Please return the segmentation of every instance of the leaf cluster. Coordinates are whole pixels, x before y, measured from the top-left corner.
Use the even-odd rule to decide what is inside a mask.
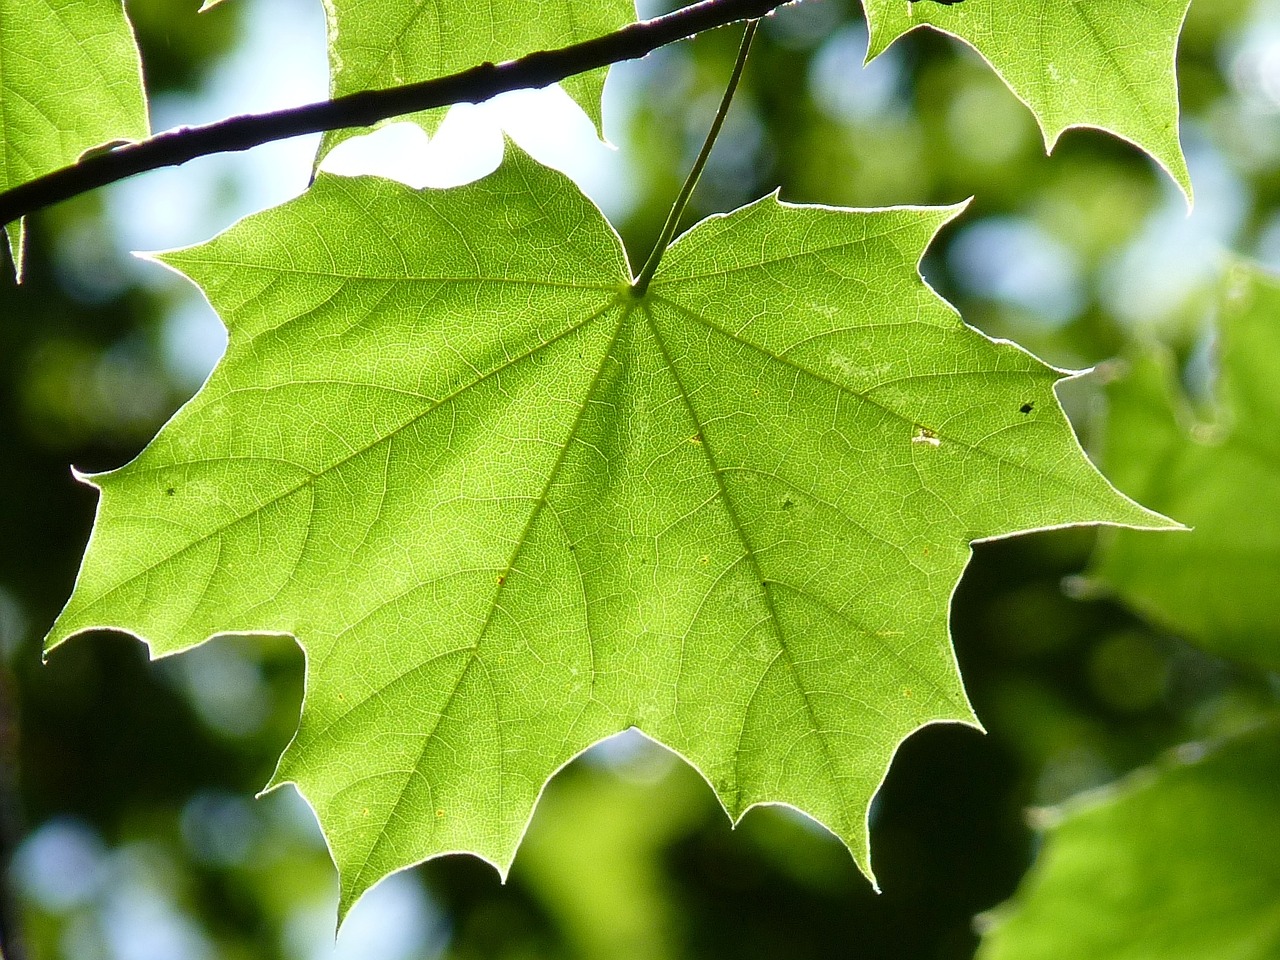
[[[572,181],[509,145],[501,168],[476,183],[442,192],[320,172],[302,197],[245,219],[210,242],[155,257],[195,281],[230,331],[227,353],[200,392],[125,467],[83,476],[102,496],[76,586],[45,642],[46,653],[77,634],[108,629],[139,637],[156,657],[188,651],[219,635],[291,636],[306,654],[302,717],[269,785],[295,784],[314,810],[341,878],[340,916],[385,876],[445,853],[472,852],[507,873],[549,779],[587,748],[634,728],[688,760],[735,824],[754,806],[788,805],[821,822],[871,879],[871,806],[904,739],[930,723],[979,724],[953,653],[948,616],[973,544],[1034,530],[1112,524],[1089,576],[1168,630],[1257,671],[1275,669],[1276,468],[1269,394],[1280,293],[1251,265],[1230,268],[1217,303],[1222,379],[1213,413],[1197,423],[1167,387],[1169,361],[1140,356],[1109,387],[1108,476],[1145,507],[1118,492],[1085,456],[1055,392],[1068,373],[970,327],[919,275],[926,248],[963,206],[858,208],[782,201],[777,193],[706,219],[655,251],[656,271],[638,286],[619,232]],[[869,55],[888,59],[923,25],[969,44],[1031,112],[1049,149],[1069,127],[1098,127],[1150,154],[1190,202],[1191,181],[1179,141],[1174,57],[1188,3],[1147,4],[1134,16],[1049,3],[1017,12],[980,0],[951,5],[866,2]],[[1179,942],[1216,942],[1220,914],[1144,887],[1146,865],[1171,843],[1162,825],[1212,807],[1231,810],[1231,833],[1273,810],[1274,727],[1249,717],[1250,732],[1193,762],[1069,813],[1025,890],[993,919],[983,956],[1061,956],[1064,926],[1125,931],[1135,915],[1195,931]],[[6,62],[70,64],[55,84],[47,71],[4,71],[0,193],[148,131],[137,50],[119,5],[38,2],[40,15],[1,39]],[[420,82],[609,33],[632,20],[628,4],[519,2],[483,17],[463,4],[334,4],[328,7],[332,95]],[[1190,886],[1240,856],[1209,831],[1192,856],[1152,868]],[[566,79],[565,88],[600,130],[603,70]],[[1231,904],[1252,916],[1277,887],[1264,869]],[[1081,908],[1107,863],[1117,891],[1102,914]],[[1245,936],[1241,956],[1266,956],[1276,940],[1265,930]],[[110,91],[111,109],[89,110],[70,90]],[[317,161],[358,131],[332,130],[322,139]],[[9,225],[11,254],[22,265],[22,224]],[[409,118],[434,134],[439,111]],[[1096,951],[1129,949],[1112,934]],[[1142,533],[1187,524],[1194,533]]]

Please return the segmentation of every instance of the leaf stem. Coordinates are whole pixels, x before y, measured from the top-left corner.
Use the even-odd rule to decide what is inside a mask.
[[[752,19],[747,23],[735,64],[716,114],[700,152],[683,186],[672,207],[648,259],[632,284],[632,295],[638,299],[645,294],[666,250],[671,242],[690,198],[698,182],[725,120],[743,72],[752,43],[759,24],[759,19]]]

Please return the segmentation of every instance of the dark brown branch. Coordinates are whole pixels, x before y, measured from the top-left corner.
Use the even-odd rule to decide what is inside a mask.
[[[497,65],[488,62],[449,76],[388,89],[364,91],[331,100],[262,114],[237,116],[203,126],[177,128],[143,141],[88,155],[73,165],[52,172],[0,194],[0,224],[11,223],[31,213],[89,191],[147,171],[181,164],[204,155],[245,150],[265,143],[323,131],[370,126],[382,120],[431,108],[466,102],[477,103],[514,89],[543,87],[574,75],[622,61],[640,58],[665,45],[732,22],[762,17],[789,0],[704,0],[673,13],[631,25],[610,34],[554,50],[539,52]]]

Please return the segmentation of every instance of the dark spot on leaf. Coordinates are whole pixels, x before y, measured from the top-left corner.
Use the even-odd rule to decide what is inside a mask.
[[[169,487],[166,491],[166,496],[174,496],[177,490],[173,487]]]
[[[793,509],[795,505],[793,500],[787,498],[783,500],[781,505],[783,510],[789,510]]]
[[[1034,402],[1029,401],[1025,403],[1019,408],[1021,413],[1025,415],[1031,413],[1034,407]]]
[[[500,586],[505,584],[506,580],[506,575],[499,575],[497,578],[497,584]]]

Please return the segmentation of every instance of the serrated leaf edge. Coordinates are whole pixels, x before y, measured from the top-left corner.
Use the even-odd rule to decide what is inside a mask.
[[[1129,144],[1147,156],[1174,181],[1185,201],[1188,217],[1194,208],[1194,189],[1179,138],[1176,160],[1173,165],[1130,136],[1099,124],[1083,122],[1066,124],[1055,131],[1050,129],[1025,97],[1012,85],[999,68],[969,40],[956,32],[927,22],[919,22],[881,45],[877,43],[876,30],[870,30],[864,67],[869,65],[902,38],[918,30],[928,29],[956,40],[975,53],[997,76],[1013,96],[1029,110],[1042,134],[1046,156],[1051,156],[1064,133],[1077,129],[1091,129],[1105,133]],[[1176,44],[1173,61],[1170,66],[1174,84],[1175,99],[1174,126],[1180,126],[1181,110],[1178,89],[1176,55]],[[1180,36],[1192,0],[1185,0],[1182,16],[1177,30]]]

